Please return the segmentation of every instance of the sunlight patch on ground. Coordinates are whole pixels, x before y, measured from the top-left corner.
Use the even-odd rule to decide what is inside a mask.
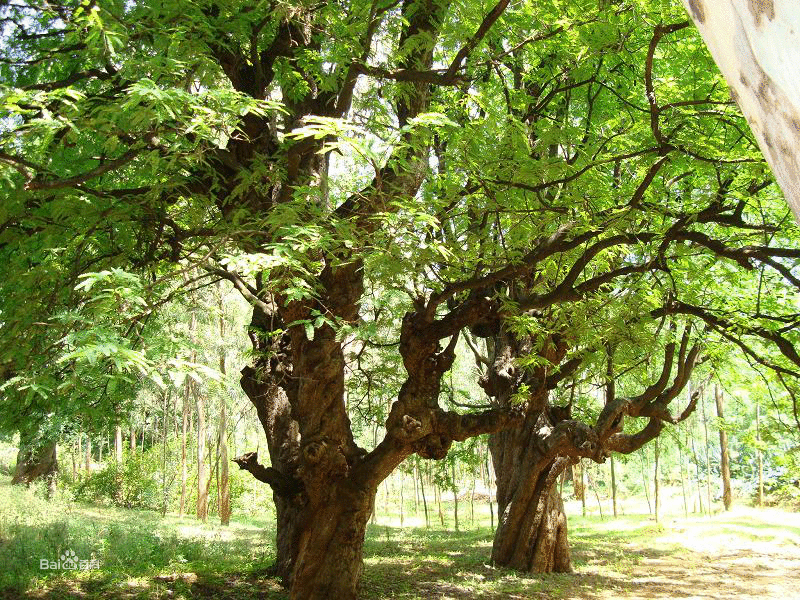
[[[787,546],[783,550],[793,556],[800,557],[800,515],[774,509],[763,511],[746,507],[735,507],[730,512],[722,513],[709,517],[695,517],[688,519],[675,519],[665,535],[659,537],[658,542],[677,543],[697,553],[724,553],[729,548],[738,546],[747,547],[751,550],[768,554],[775,551],[775,545]],[[693,535],[686,535],[687,530],[691,530]]]

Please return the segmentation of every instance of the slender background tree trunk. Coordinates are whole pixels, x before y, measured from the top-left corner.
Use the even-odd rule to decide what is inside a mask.
[[[615,469],[615,465],[613,456],[611,456],[610,459],[611,490],[612,494],[612,502],[613,516],[618,517],[617,492],[616,478]]]
[[[197,422],[197,491],[196,514],[197,518],[204,522],[208,519],[208,492],[206,455],[206,434],[205,401],[202,393],[196,394]]]
[[[187,460],[187,439],[188,429],[189,407],[191,388],[191,384],[187,377],[184,389],[184,394],[182,408],[181,450],[181,465],[180,469],[181,475],[181,491],[179,509],[179,515],[182,517],[185,513],[187,494],[187,481],[188,477]]]
[[[85,468],[87,478],[91,475],[91,462],[92,454],[91,449],[92,445],[91,443],[91,439],[87,436],[86,444],[85,449]]]
[[[115,428],[115,462],[119,465],[121,465],[123,460],[123,446],[122,429],[118,424]]]
[[[715,384],[715,396],[717,415],[719,419],[720,459],[720,465],[723,487],[722,497],[725,510],[730,510],[732,502],[732,496],[730,470],[730,464],[727,433],[724,427],[724,413],[723,404],[724,400],[722,391],[719,384]]]
[[[705,392],[704,388],[701,392],[701,398],[700,398],[703,415],[704,437],[706,465],[706,489],[708,513],[710,516],[712,513],[711,475],[711,469],[710,452],[708,430],[708,416],[705,404]]]
[[[226,410],[224,397],[220,409],[220,420],[218,434],[219,483],[218,486],[219,503],[218,501],[220,522],[224,525],[229,525],[231,513],[228,461],[227,436]]]
[[[170,421],[169,416],[169,394],[166,390],[163,395],[163,413],[164,417],[163,421],[162,438],[162,517],[166,515],[168,508],[168,493],[167,458],[167,446],[169,426]],[[131,429],[131,441],[135,443],[134,429]]]
[[[654,442],[654,511],[655,519],[657,523],[660,521],[660,479],[659,466],[660,450],[658,437]]]
[[[758,497],[757,501],[759,507],[762,507],[764,502],[763,462],[761,447],[760,424],[760,402],[756,401],[756,431],[757,451],[758,473]]]
[[[220,409],[218,435],[218,462],[219,466],[218,497],[218,509],[221,525],[229,525],[231,513],[228,456],[227,436],[226,393],[220,398]],[[225,322],[222,284],[217,287],[219,298],[219,328],[220,340],[224,345],[225,337]],[[224,381],[227,375],[225,346],[223,345],[220,350],[219,365]]]

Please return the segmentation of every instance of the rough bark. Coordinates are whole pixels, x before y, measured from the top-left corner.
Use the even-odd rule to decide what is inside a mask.
[[[633,452],[658,436],[666,423],[677,423],[689,416],[696,405],[698,394],[693,395],[688,405],[678,418],[671,415],[667,406],[686,385],[699,351],[698,347],[689,348],[689,336],[686,328],[679,344],[667,343],[661,376],[640,395],[630,398],[617,398],[613,378],[613,370],[609,361],[605,404],[594,426],[571,419],[571,404],[561,407],[550,404],[549,390],[572,373],[577,364],[570,361],[563,362],[567,352],[567,343],[556,333],[539,344],[530,339],[519,339],[505,330],[494,333],[489,343],[491,359],[481,385],[496,405],[508,406],[516,402],[525,413],[524,423],[490,436],[490,446],[496,471],[499,523],[493,544],[492,559],[494,564],[531,572],[570,571],[570,564],[566,526],[561,499],[555,484],[563,470],[585,457],[601,463],[614,451],[625,453]],[[628,435],[621,432],[625,416],[648,418],[648,423],[637,433]],[[518,366],[516,358],[536,350],[542,359],[536,367],[527,370]],[[526,390],[526,397],[520,397],[520,390]]]
[[[528,572],[571,572],[571,565],[567,539],[567,526],[561,498],[556,483],[559,476],[570,464],[569,460],[559,458],[547,440],[558,424],[567,423],[568,410],[549,406],[546,378],[543,369],[526,371],[516,366],[515,357],[531,350],[530,340],[521,341],[503,330],[495,336],[492,345],[492,366],[482,382],[484,388],[496,404],[509,405],[522,384],[532,390],[525,404],[525,419],[519,426],[491,435],[489,442],[496,477],[498,523],[492,550],[492,560],[494,564]],[[556,365],[563,357],[567,347],[553,340],[545,357]]]
[[[572,572],[567,535],[567,523],[562,500],[555,481],[570,462],[566,460],[553,460],[543,454],[536,446],[535,438],[537,434],[535,430],[522,427],[494,435],[490,441],[497,476],[498,525],[494,539],[491,559],[494,564],[528,572]],[[539,418],[537,425],[546,426],[546,418]]]
[[[298,321],[300,315],[289,310],[272,313],[259,307],[254,310],[251,338],[259,358],[254,367],[243,368],[241,384],[255,406],[267,436],[271,467],[261,466],[252,452],[235,459],[240,467],[272,486],[278,509],[278,572],[291,584],[291,598],[355,598],[365,528],[374,504],[378,485],[411,453],[432,459],[443,459],[453,442],[504,428],[517,418],[514,411],[493,409],[480,414],[462,415],[445,411],[438,407],[442,375],[452,366],[459,322],[436,321],[434,311],[422,307],[405,315],[401,332],[400,350],[408,376],[386,420],[386,437],[368,454],[354,444],[344,401],[344,358],[334,330],[328,326],[318,328],[310,339],[302,327],[290,327],[287,333],[279,323]],[[337,290],[337,284],[344,284],[343,294],[330,294],[324,303],[348,319],[356,318],[356,302],[361,293],[351,264],[331,274],[326,289]],[[444,336],[451,339],[443,349],[439,342]],[[464,311],[479,311],[480,304]]]
[[[451,367],[459,331],[486,308],[487,301],[474,295],[447,319],[435,319],[442,300],[420,301],[402,322],[400,349],[408,377],[390,411],[384,440],[368,454],[354,443],[344,397],[345,362],[342,341],[332,323],[357,323],[363,286],[362,259],[346,248],[331,247],[311,259],[322,267],[309,283],[316,297],[298,301],[282,297],[276,271],[257,275],[254,285],[226,269],[209,269],[230,280],[254,307],[250,333],[255,363],[242,371],[242,386],[256,408],[267,437],[271,466],[261,466],[253,452],[234,460],[273,488],[278,514],[278,572],[291,587],[292,599],[355,598],[365,528],[379,484],[407,457],[415,452],[425,458],[443,458],[453,441],[496,430],[509,422],[505,411],[489,411],[486,415],[463,417],[438,408],[441,375]],[[220,182],[219,207],[223,215],[239,218],[237,209],[245,207],[260,219],[275,205],[289,202],[299,190],[314,189],[304,200],[316,204],[315,210],[349,222],[366,237],[381,223],[375,215],[394,210],[392,199],[415,196],[429,166],[427,142],[408,131],[394,155],[364,190],[353,194],[334,209],[327,200],[327,157],[321,150],[326,140],[307,139],[288,145],[279,143],[280,133],[302,125],[307,116],[344,117],[349,110],[356,81],[369,55],[372,39],[388,7],[374,5],[359,43],[364,55],[344,69],[339,90],[321,89],[312,73],[305,74],[303,53],[320,51],[323,36],[317,35],[316,11],[299,10],[279,23],[270,46],[259,57],[255,78],[250,56],[239,56],[227,44],[211,48],[235,90],[262,98],[267,95],[276,58],[283,57],[309,84],[303,99],[290,89],[283,96],[286,110],[281,128],[253,114],[244,119],[242,136],[232,136],[216,168],[214,180]],[[445,18],[446,4],[405,0],[397,6],[403,21],[397,36],[399,73],[431,73],[436,37]],[[244,167],[253,156],[278,156],[274,169],[282,175],[266,194],[254,191],[238,204],[229,202],[241,185],[237,166]],[[431,80],[423,76],[397,82],[402,88],[394,107],[401,128],[429,109]],[[433,78],[435,82],[452,84],[464,61],[509,3],[501,1],[457,55],[445,74]],[[451,339],[443,350],[440,341]]]
[[[346,480],[329,490],[329,500],[309,511],[299,541],[299,549],[290,596],[292,600],[354,599],[363,567],[362,552],[366,526],[373,508],[377,488],[372,486],[362,486],[350,480]]]
[[[277,556],[274,571],[287,587],[291,585],[294,566],[299,547],[299,538],[306,500],[300,485],[298,475],[300,446],[299,429],[296,421],[293,417],[285,387],[290,389],[294,386],[288,354],[288,336],[271,336],[267,333],[281,328],[281,323],[277,314],[255,307],[251,319],[250,336],[254,351],[259,358],[253,366],[246,366],[241,372],[241,385],[256,410],[266,436],[271,466],[268,473],[257,474],[241,456],[233,460],[241,467],[249,471],[258,479],[272,486],[277,518],[276,539]],[[252,462],[257,462],[257,456],[253,455]]]
[[[58,469],[56,445],[56,440],[39,440],[34,434],[27,434],[20,432],[20,446],[17,457],[17,462],[11,484],[28,484],[41,479],[47,482],[49,492],[54,492]]]
[[[276,384],[275,377],[280,377],[279,359],[273,357],[273,370],[245,367],[242,372],[242,386],[255,406],[267,436],[271,467],[262,467],[253,453],[234,460],[260,480],[271,485],[277,513],[277,554],[274,571],[291,590],[291,597],[304,599],[331,598],[354,598],[361,569],[361,553],[366,524],[373,507],[377,487],[334,475],[346,471],[346,465],[336,461],[337,448],[332,449],[327,439],[301,448],[298,423],[293,419],[286,391]],[[326,479],[317,474],[307,482],[307,461],[313,465],[326,460],[323,471],[332,476]]]

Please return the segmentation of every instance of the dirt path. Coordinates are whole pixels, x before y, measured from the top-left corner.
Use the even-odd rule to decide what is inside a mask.
[[[604,573],[605,577],[618,580],[604,590],[597,590],[597,595],[579,596],[575,598],[623,598],[627,600],[677,599],[694,600],[730,600],[753,599],[800,600],[800,515],[783,513],[767,520],[765,513],[740,508],[732,513],[711,518],[674,521],[663,536],[653,540],[652,547],[675,545],[677,551],[661,556],[646,555],[625,575]]]

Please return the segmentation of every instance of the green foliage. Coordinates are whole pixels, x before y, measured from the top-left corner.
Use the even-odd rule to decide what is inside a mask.
[[[102,470],[94,472],[76,484],[74,490],[75,500],[97,502],[127,508],[159,510],[162,504],[161,489],[161,473],[158,468],[159,460],[157,448],[144,453],[126,454],[121,466],[115,462],[108,463]]]
[[[261,530],[269,523],[241,523],[236,525],[236,537],[223,536],[223,530],[214,526],[198,526],[173,516],[164,521],[154,512],[81,505],[63,497],[47,500],[30,490],[12,487],[5,480],[0,485],[0,537],[15,542],[0,544],[0,561],[5,567],[0,574],[0,593],[18,595],[32,588],[55,585],[66,579],[63,571],[46,572],[39,568],[40,559],[55,560],[69,548],[81,559],[98,561],[100,570],[69,573],[105,589],[104,595],[117,593],[121,584],[129,587],[130,578],[147,577],[178,572],[221,573],[231,570],[263,570],[275,553]]]

